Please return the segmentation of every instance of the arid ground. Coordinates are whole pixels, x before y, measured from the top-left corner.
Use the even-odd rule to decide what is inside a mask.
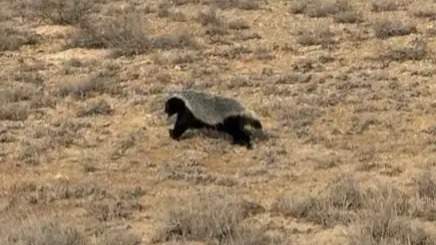
[[[310,244],[407,245],[436,245],[436,0],[349,0],[112,0],[0,0],[0,244],[47,245],[221,244],[230,245]],[[180,142],[168,137],[169,124],[163,112],[167,92],[184,88],[191,88],[235,98],[257,113],[264,126],[265,137],[255,137],[253,150],[232,145],[228,136],[205,130],[189,131]]]

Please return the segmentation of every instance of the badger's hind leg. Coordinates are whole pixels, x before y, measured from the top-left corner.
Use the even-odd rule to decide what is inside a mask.
[[[222,130],[228,133],[232,136],[233,140],[233,144],[241,145],[245,146],[249,149],[251,149],[252,148],[251,139],[250,135],[244,130],[243,126],[243,121],[238,117],[233,117],[225,120],[223,125]]]

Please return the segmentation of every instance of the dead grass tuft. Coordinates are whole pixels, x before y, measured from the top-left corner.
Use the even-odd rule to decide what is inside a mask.
[[[409,10],[413,16],[420,18],[427,18],[431,20],[435,20],[436,18],[436,7],[434,3],[428,2],[416,2],[409,7]]]
[[[80,31],[70,40],[69,47],[102,48],[107,48],[114,49],[118,55],[138,55],[146,52],[152,48],[152,44],[149,36],[146,30],[146,21],[140,13],[132,12],[123,13],[118,16],[110,18],[96,20],[92,19],[88,19],[81,22],[80,27]]]
[[[264,239],[265,234],[262,232],[251,232],[248,227],[242,225],[241,223],[249,214],[247,207],[243,205],[244,201],[230,194],[208,194],[202,194],[184,202],[184,205],[180,205],[169,208],[165,214],[162,228],[155,238],[156,241],[175,241],[173,240],[215,242],[222,244],[252,244],[251,241],[264,241],[256,244],[269,244],[268,239]],[[240,241],[239,243],[235,243],[235,241]]]
[[[68,24],[76,24],[80,23],[87,14],[90,13],[94,6],[94,2],[85,0],[34,0],[29,2],[29,6],[37,16],[50,23],[63,25]]]
[[[363,21],[363,17],[362,13],[355,10],[350,10],[346,11],[340,12],[334,15],[334,20],[339,23],[359,23]]]
[[[71,81],[61,84],[58,90],[58,95],[63,97],[67,96],[82,97],[88,97],[96,93],[101,93],[116,94],[119,92],[116,80],[111,76],[107,74],[101,73],[96,74],[92,74],[86,77],[82,77],[78,79],[74,79]]]
[[[10,27],[3,24],[1,25],[0,26],[0,33],[2,33],[2,35],[0,35],[0,51],[11,51],[18,50],[21,46],[26,45],[32,45],[37,44],[39,40],[39,36],[33,33],[29,32],[19,31],[11,27]]]
[[[317,0],[303,1],[299,0],[295,0],[290,3],[289,12],[296,14],[304,14],[310,17],[314,17],[318,18],[322,17],[326,17],[340,14],[342,12],[347,12],[352,10],[352,8],[348,1],[340,0],[329,0],[325,1]]]
[[[426,41],[422,39],[417,39],[410,42],[405,45],[392,45],[388,47],[384,53],[382,53],[382,58],[390,60],[398,61],[415,60],[421,60],[426,58],[429,54],[429,49],[428,49]]]
[[[432,237],[421,227],[416,224],[413,224],[410,220],[393,215],[389,213],[382,213],[374,212],[363,218],[363,219],[357,229],[359,230],[356,235],[352,236],[350,244],[363,245],[374,245],[378,244],[383,245],[400,245],[404,244],[417,245],[431,245],[435,243]]]
[[[103,99],[98,99],[100,100],[92,101],[81,109],[77,114],[80,117],[92,116],[99,115],[107,115],[111,114],[113,110],[107,101]]]
[[[98,240],[96,244],[97,245],[140,245],[142,240],[140,236],[134,233],[130,232],[126,230],[109,230],[104,233]]]
[[[4,120],[15,121],[22,121],[26,120],[31,112],[30,106],[27,103],[23,102],[17,102],[13,103],[2,103],[0,106],[0,121]]]
[[[436,200],[436,182],[431,173],[430,172],[426,172],[417,177],[416,181],[417,187],[417,193],[419,198],[426,199]]]
[[[27,244],[38,245],[46,245],[50,244],[63,245],[86,245],[88,242],[83,235],[77,228],[63,224],[55,219],[39,218],[34,218],[19,222],[8,222],[10,223],[0,225],[0,244],[5,245]]]
[[[377,38],[384,39],[395,36],[402,36],[417,32],[417,30],[416,25],[410,23],[406,23],[398,19],[382,19],[373,23],[373,29]]]
[[[395,11],[399,9],[399,5],[397,1],[393,0],[373,0],[371,3],[371,7],[372,11],[376,12]]]
[[[260,8],[261,6],[261,0],[209,0],[208,2],[214,6],[219,8],[222,9],[236,8],[244,10],[256,10]]]
[[[319,24],[321,23],[308,26],[300,29],[299,34],[297,37],[297,42],[302,45],[306,46],[319,45],[326,47],[333,45],[335,42],[334,38],[334,34],[331,30],[329,25],[327,24]]]
[[[345,179],[329,187],[319,195],[310,195],[301,197],[283,198],[278,200],[273,206],[273,210],[277,211],[282,214],[304,219],[327,227],[331,227],[337,224],[347,224],[351,222],[356,215],[355,211],[364,205],[364,195],[360,188],[354,180],[350,179]]]

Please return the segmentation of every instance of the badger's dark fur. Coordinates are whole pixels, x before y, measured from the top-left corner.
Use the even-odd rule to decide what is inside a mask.
[[[169,130],[169,133],[172,138],[178,140],[187,129],[194,128],[206,128],[213,129],[230,134],[232,136],[234,144],[244,145],[248,148],[252,148],[250,133],[244,126],[249,125],[256,129],[262,129],[261,122],[255,117],[253,113],[248,111],[238,102],[232,99],[216,96],[190,90],[186,90],[178,93],[175,93],[168,98],[165,104],[165,113],[170,117],[177,113],[177,119],[174,128]]]

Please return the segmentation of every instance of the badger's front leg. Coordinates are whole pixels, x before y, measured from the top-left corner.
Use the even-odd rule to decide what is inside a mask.
[[[182,134],[190,127],[188,119],[186,113],[180,113],[177,115],[177,119],[174,128],[169,130],[169,134],[172,139],[179,140]]]

